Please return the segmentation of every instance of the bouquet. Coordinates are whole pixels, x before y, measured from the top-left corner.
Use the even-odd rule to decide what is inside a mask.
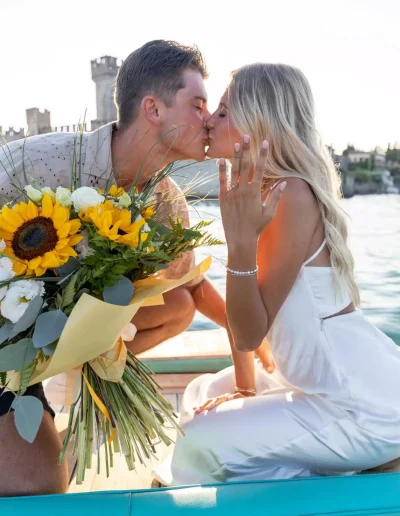
[[[186,230],[178,218],[169,220],[169,227],[157,219],[157,207],[154,200],[157,183],[171,173],[172,164],[147,183],[140,193],[134,185],[126,190],[112,183],[103,190],[78,184],[76,169],[72,175],[71,188],[38,188],[34,182],[20,189],[22,201],[6,203],[0,212],[0,387],[15,393],[13,406],[17,428],[22,437],[31,442],[35,439],[43,414],[43,406],[37,398],[23,395],[29,386],[73,368],[81,370],[80,392],[71,407],[66,437],[60,459],[62,463],[69,442],[73,440],[73,452],[77,457],[77,483],[83,482],[86,468],[90,468],[93,451],[103,443],[107,475],[113,463],[113,452],[123,452],[130,470],[134,469],[136,460],[144,461],[155,454],[154,443],[161,440],[168,445],[172,442],[164,431],[167,426],[178,427],[173,408],[162,396],[150,370],[126,349],[122,335],[127,340],[134,338],[130,321],[140,307],[163,303],[161,293],[188,281],[206,270],[211,260],[206,260],[179,280],[164,280],[162,270],[181,253],[202,246],[222,243],[203,231],[208,222],[202,222]],[[100,472],[100,456],[98,452],[97,468]]]

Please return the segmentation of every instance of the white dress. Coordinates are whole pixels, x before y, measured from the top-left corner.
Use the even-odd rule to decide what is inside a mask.
[[[351,302],[348,294],[339,297],[335,294],[331,267],[313,267],[307,266],[323,248],[326,242],[303,266],[268,335],[277,369],[269,375],[256,360],[256,397],[229,401],[206,413],[194,414],[193,407],[201,405],[209,398],[233,391],[235,384],[233,366],[215,374],[205,374],[190,383],[184,394],[180,422],[186,437],[179,437],[173,455],[153,473],[165,485],[176,485],[233,481],[258,480],[326,475],[350,474],[386,463],[400,456],[400,351],[394,342],[368,322],[360,311],[328,318],[344,309]]]

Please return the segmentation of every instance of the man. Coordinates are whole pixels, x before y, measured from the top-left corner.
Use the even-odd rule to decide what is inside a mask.
[[[197,48],[183,46],[174,42],[158,40],[148,43],[131,54],[124,62],[118,74],[115,92],[115,100],[118,111],[118,121],[83,135],[82,144],[74,144],[74,135],[69,133],[53,133],[29,138],[0,148],[0,192],[5,199],[18,198],[20,187],[35,179],[40,187],[69,187],[74,153],[83,185],[103,185],[112,175],[120,186],[130,185],[133,180],[139,180],[141,187],[159,170],[172,161],[183,159],[204,160],[207,141],[205,122],[209,115],[204,80],[207,76],[204,61]],[[54,414],[46,401],[41,384],[30,388],[27,393],[43,400],[46,411],[37,438],[32,445],[22,440],[16,431],[12,413],[8,415],[13,397],[11,393],[0,393],[0,496],[65,492],[68,485],[66,465],[58,466],[57,461],[61,444],[52,420]],[[208,278],[201,277],[164,295],[166,305],[141,309],[132,321],[139,331],[130,345],[131,352],[139,353],[185,330],[190,324],[197,309],[221,326],[225,326],[225,303]],[[159,184],[157,204],[161,201],[160,214],[165,221],[169,213],[180,216],[187,226],[189,221],[187,204],[181,191],[170,178]],[[167,272],[168,277],[180,277],[194,265],[194,253],[187,253],[171,265]],[[172,198],[175,203],[164,202]]]

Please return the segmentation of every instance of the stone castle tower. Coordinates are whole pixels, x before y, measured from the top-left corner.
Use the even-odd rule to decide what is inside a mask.
[[[29,136],[38,135],[48,133],[52,131],[51,126],[50,115],[50,111],[47,110],[41,111],[37,108],[31,108],[26,110],[27,125],[29,130]]]
[[[91,121],[91,129],[93,130],[111,121],[116,120],[117,116],[116,108],[113,97],[115,81],[119,67],[117,63],[117,58],[109,56],[104,56],[99,59],[91,61],[91,66],[92,78],[96,85],[96,97],[97,119]]]

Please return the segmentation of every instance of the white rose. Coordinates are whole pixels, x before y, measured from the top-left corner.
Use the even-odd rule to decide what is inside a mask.
[[[0,252],[4,251],[6,248],[6,244],[3,238],[0,242]]]
[[[9,288],[1,304],[1,313],[5,318],[9,319],[12,323],[16,323],[23,315],[28,307],[31,300],[38,295],[43,296],[45,291],[43,281],[29,280],[21,280],[12,284]]]
[[[15,276],[15,272],[13,270],[13,265],[11,260],[7,257],[4,257],[0,259],[0,282],[11,279],[11,278]],[[8,285],[6,285],[0,288],[0,301],[4,298],[6,294],[8,289]]]
[[[41,191],[43,195],[47,193],[48,194],[49,194],[52,199],[56,198],[54,193],[50,187],[43,187],[41,190]]]
[[[71,192],[67,189],[60,186],[56,188],[56,200],[61,206],[66,207],[70,207],[72,203],[71,196]]]
[[[99,194],[94,188],[88,187],[80,187],[72,193],[71,197],[75,210],[78,212],[82,210],[85,210],[90,207],[96,206],[104,201],[105,197]]]
[[[24,188],[26,192],[28,197],[32,202],[37,203],[41,201],[43,196],[43,194],[41,191],[34,188],[30,185],[28,185]]]
[[[128,193],[124,192],[119,198],[118,204],[123,208],[128,208],[132,203],[131,199]]]

